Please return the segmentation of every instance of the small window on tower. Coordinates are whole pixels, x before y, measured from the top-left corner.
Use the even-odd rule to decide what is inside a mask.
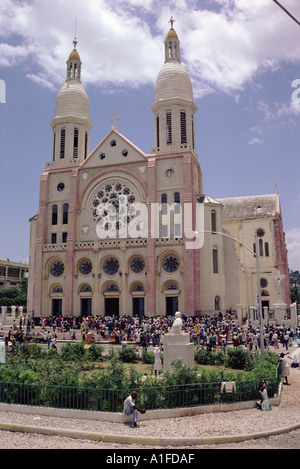
[[[61,132],[60,147],[60,157],[62,160],[65,156],[65,142],[66,134],[66,130],[64,127],[62,130],[61,128]]]
[[[186,122],[186,113],[185,111],[181,111],[180,113],[180,117],[181,133],[181,143],[182,145],[187,144],[187,139]]]
[[[88,134],[89,133],[85,132],[85,146],[84,155],[84,159],[88,158],[87,157],[88,143]]]
[[[79,133],[78,128],[74,128],[74,133],[73,150],[73,158],[77,158],[78,156],[78,149]]]
[[[171,144],[172,142],[172,118],[171,111],[169,110],[167,111],[166,112],[166,138],[167,144]]]

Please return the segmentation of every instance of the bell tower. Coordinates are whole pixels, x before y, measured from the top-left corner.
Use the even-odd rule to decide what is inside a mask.
[[[50,124],[53,130],[52,164],[57,165],[77,163],[83,162],[89,154],[90,130],[92,126],[89,119],[90,110],[89,105],[89,99],[85,90],[81,82],[81,69],[82,63],[77,48],[77,40],[74,39],[73,44],[74,48],[71,52],[67,61],[66,74],[66,79],[64,84],[57,95],[55,109],[54,118]]]
[[[186,148],[196,155],[195,142],[195,132],[194,119],[197,108],[193,100],[193,92],[191,79],[185,68],[181,62],[180,49],[180,42],[177,34],[173,27],[175,21],[172,16],[170,20],[171,27],[164,41],[165,55],[165,62],[157,77],[155,89],[155,102],[151,109],[154,115],[154,124],[155,146],[151,152],[158,154],[161,153],[171,153],[181,151]]]

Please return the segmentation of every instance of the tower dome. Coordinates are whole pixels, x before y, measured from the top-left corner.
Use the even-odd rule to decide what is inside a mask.
[[[175,98],[179,98],[190,101],[193,101],[193,92],[192,83],[189,75],[182,64],[179,62],[172,61],[164,64],[157,77],[155,89],[155,104],[162,100],[165,100]]]
[[[171,22],[171,27],[165,39],[165,63],[161,69],[157,77],[155,89],[155,104],[162,100],[175,98],[179,98],[190,101],[193,101],[193,94],[192,83],[189,75],[184,66],[182,65],[180,57],[180,42],[176,32],[173,27],[174,19],[171,17],[170,24]]]
[[[78,52],[76,48],[77,42],[76,40],[73,41],[74,47],[69,56],[67,63],[67,73],[66,80],[59,92],[56,99],[55,112],[55,117],[65,117],[69,116],[89,119],[89,100],[86,92],[81,82],[81,67],[82,63]]]
[[[69,56],[67,63],[67,69],[65,82],[58,93],[56,98],[54,118],[50,124],[53,130],[53,164],[60,164],[79,163],[87,158],[89,151],[90,129],[92,126],[89,119],[90,111],[89,98],[81,82],[81,60],[78,52],[76,48],[77,42],[75,38],[73,42],[74,47]]]
[[[155,121],[154,122],[155,146],[152,151],[156,153],[169,153],[179,151],[186,149],[195,153],[195,140],[194,117],[197,108],[194,103],[193,98],[193,90],[191,78],[181,62],[180,55],[180,42],[176,32],[173,27],[174,19],[170,18],[171,27],[164,41],[165,53],[165,62],[158,74],[155,87],[153,111]]]
[[[90,110],[89,103],[89,99],[85,90],[83,86],[79,80],[73,79],[68,79],[64,84],[57,95],[55,107],[55,111],[54,118],[69,117],[74,117],[86,119],[89,119]]]

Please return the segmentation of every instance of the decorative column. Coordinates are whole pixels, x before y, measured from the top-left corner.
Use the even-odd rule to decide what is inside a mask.
[[[16,318],[16,306],[11,306],[12,314],[12,319],[15,320]]]
[[[6,316],[7,310],[7,306],[1,306],[1,323],[3,326],[6,322]]]
[[[155,253],[156,221],[155,210],[151,213],[155,203],[156,203],[156,183],[157,177],[156,173],[157,167],[155,158],[150,158],[148,162],[148,196],[147,200],[148,218],[148,235],[146,251],[147,261],[147,269],[146,271],[147,275],[146,279],[147,285],[147,300],[146,307],[147,309],[146,314],[153,317],[156,313],[156,268]]]
[[[48,205],[47,201],[48,197],[49,181],[49,175],[48,171],[44,171],[41,178],[40,187],[40,192],[39,207],[36,224],[36,237],[34,259],[34,263],[33,274],[34,278],[33,283],[33,315],[37,317],[42,315],[42,305],[43,283],[43,247],[47,240],[47,236],[48,224],[47,220],[48,216]]]
[[[237,325],[241,327],[242,325],[242,304],[237,304]]]
[[[65,286],[65,307],[64,316],[73,316],[73,305],[74,283],[74,279],[73,275],[74,271],[74,250],[76,241],[77,229],[77,216],[78,182],[78,171],[75,167],[72,171],[70,178],[70,199],[68,215],[68,230],[66,252]]]

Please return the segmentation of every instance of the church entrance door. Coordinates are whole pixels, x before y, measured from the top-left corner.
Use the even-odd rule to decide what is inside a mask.
[[[176,312],[178,309],[178,298],[177,296],[175,297],[166,297],[166,316],[174,316]]]
[[[141,319],[144,315],[144,297],[139,297],[141,298],[136,297],[138,298],[133,298],[132,311],[133,316],[139,316]]]
[[[85,317],[88,316],[92,315],[92,299],[90,298],[81,298],[81,316]]]
[[[52,299],[52,315],[54,316],[58,316],[62,315],[62,299]]]
[[[116,315],[114,316],[119,316],[119,298],[105,298],[105,316],[111,316]]]

